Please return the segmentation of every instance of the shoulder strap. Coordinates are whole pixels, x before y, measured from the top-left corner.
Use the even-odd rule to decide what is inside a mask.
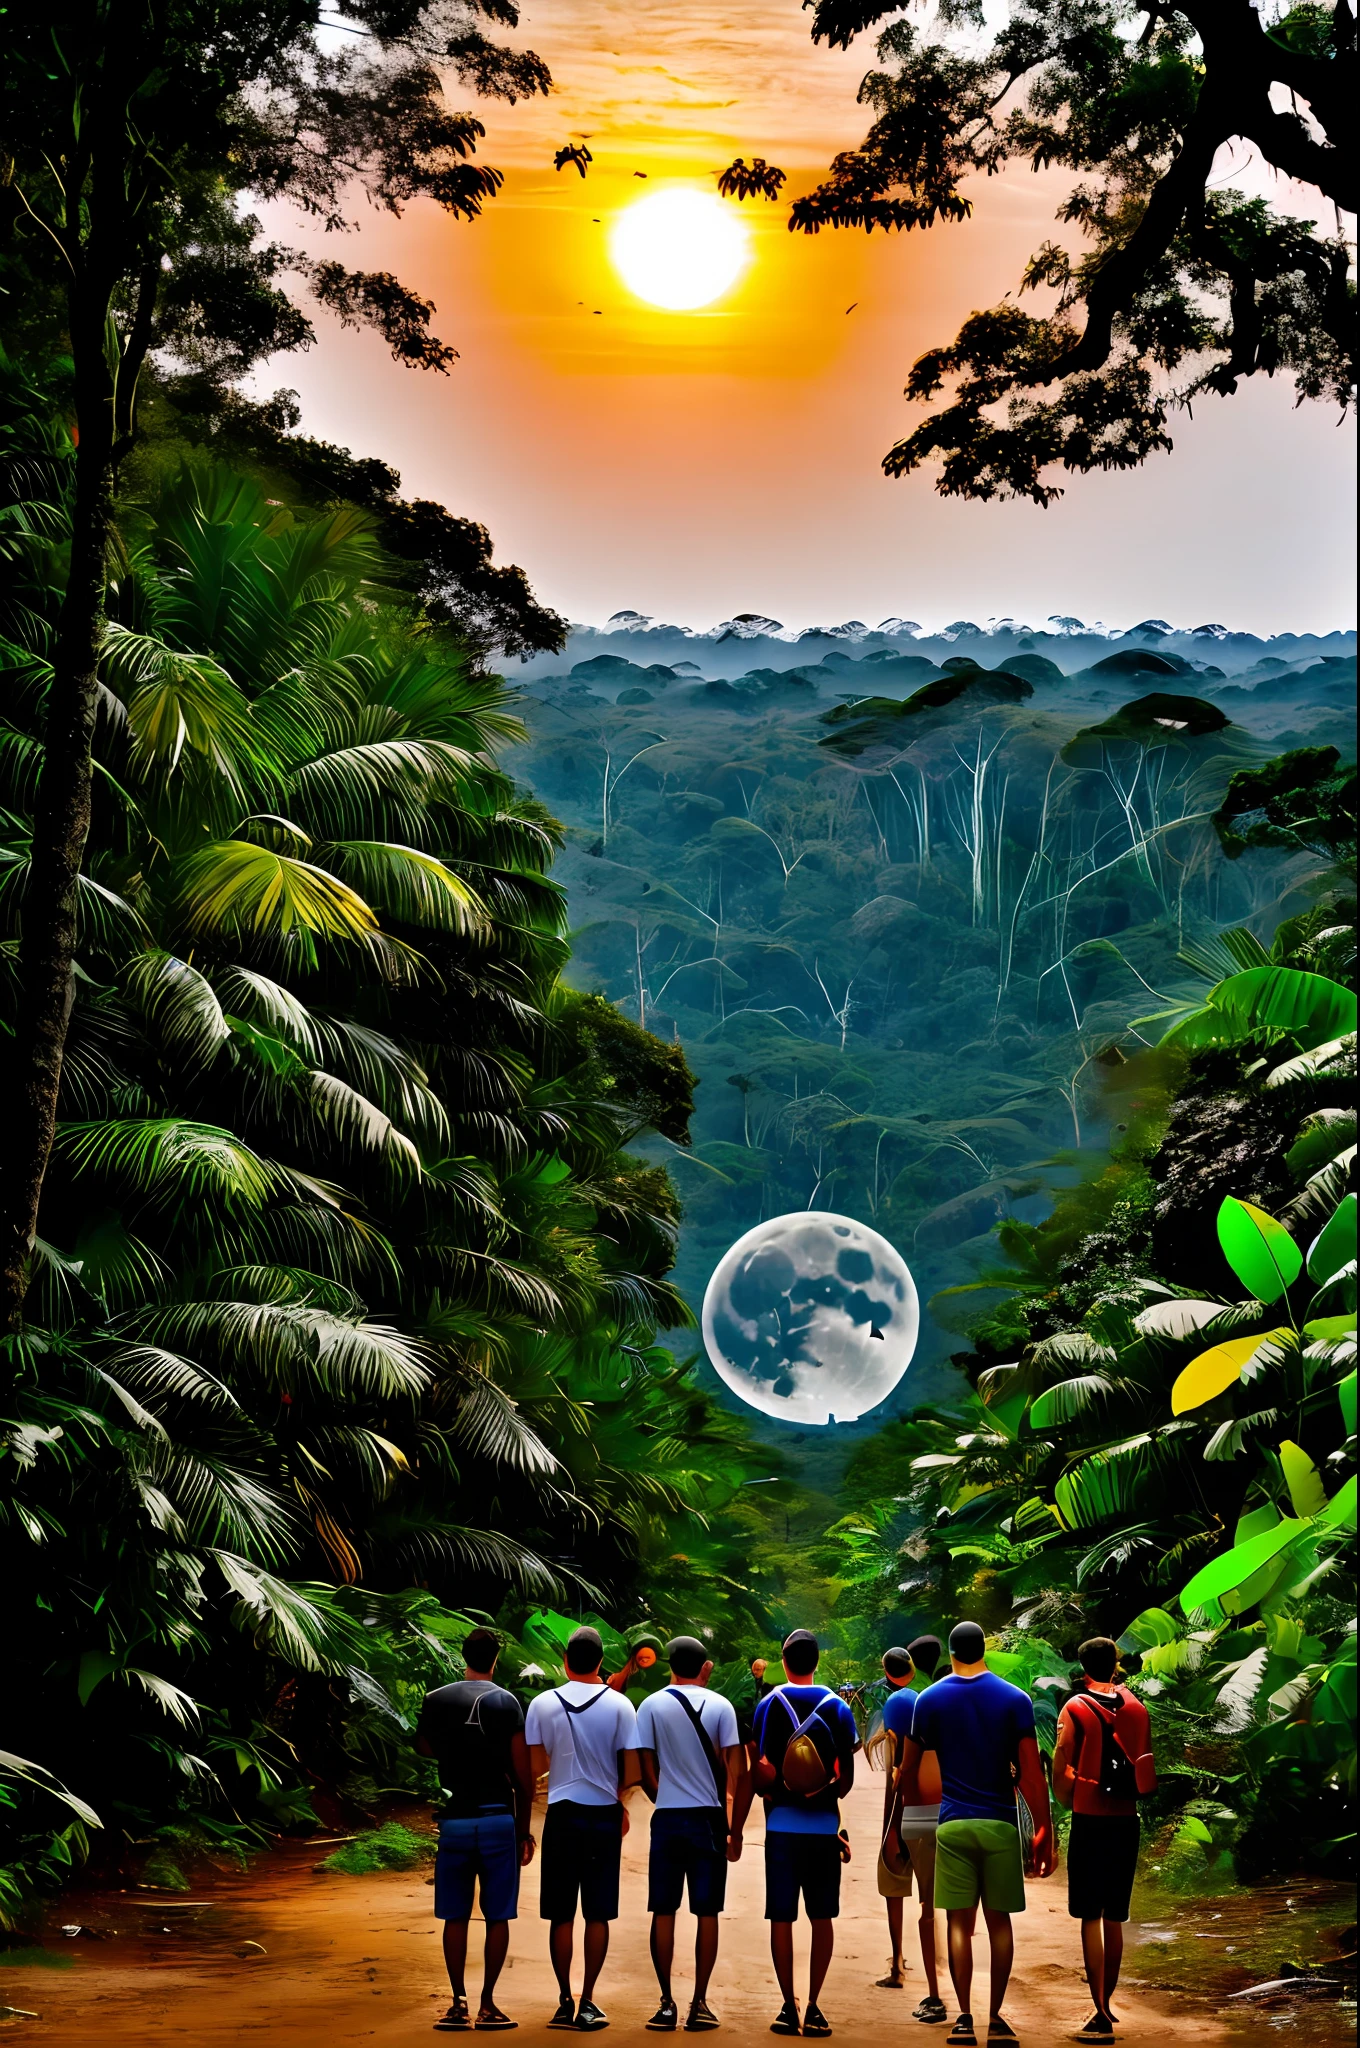
[[[685,1696],[683,1691],[674,1687],[666,1689],[678,1702],[692,1726],[703,1750],[713,1778],[719,1805],[725,1812],[727,1784],[726,1766],[712,1737],[704,1726],[701,1713]]]
[[[610,1688],[601,1685],[587,1701],[573,1704],[565,1699],[563,1692],[559,1689],[556,1696],[566,1713],[574,1718],[585,1713],[601,1698],[608,1694]]]

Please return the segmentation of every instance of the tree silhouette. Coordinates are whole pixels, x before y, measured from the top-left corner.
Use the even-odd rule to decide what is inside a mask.
[[[564,145],[555,152],[554,167],[559,173],[569,164],[574,166],[583,180],[586,175],[587,167],[593,160],[592,154],[584,143]]]
[[[1349,405],[1354,395],[1354,294],[1338,211],[1355,207],[1354,160],[1347,136],[1355,94],[1355,18],[1346,3],[1252,6],[1249,0],[1137,0],[1144,26],[1130,37],[1122,0],[1012,0],[1004,25],[980,48],[974,8],[941,0],[934,36],[901,19],[885,29],[860,94],[878,116],[860,149],[836,156],[826,181],[791,207],[790,229],[815,234],[823,227],[906,230],[969,217],[968,180],[1025,159],[1035,171],[1062,164],[1077,178],[1056,216],[1087,240],[1086,254],[1050,240],[1029,260],[1019,290],[1051,293],[1048,312],[1033,317],[1008,301],[969,317],[952,345],[931,350],[914,364],[905,392],[912,401],[954,395],[884,457],[884,472],[899,477],[938,457],[940,494],[986,499],[1025,496],[1045,506],[1059,494],[1051,470],[1129,469],[1170,444],[1169,415],[1205,391],[1231,395],[1244,377],[1288,373],[1301,396]],[[1336,234],[1223,185],[1219,152],[1244,142],[1280,177],[1296,181],[1338,210]],[[897,10],[896,0],[818,0],[812,38],[840,47]]]
[[[731,165],[718,174],[717,182],[720,195],[743,201],[749,197],[763,197],[770,201],[776,200],[786,180],[784,171],[767,163],[762,157],[755,157],[749,167],[741,157],[737,157]]]

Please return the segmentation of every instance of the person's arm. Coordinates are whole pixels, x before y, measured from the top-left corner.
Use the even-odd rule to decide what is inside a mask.
[[[1059,1717],[1053,1765],[1053,1793],[1059,1803],[1068,1808],[1073,1806],[1076,1783],[1075,1754],[1077,1746],[1076,1732],[1069,1710],[1065,1706]]]
[[[659,1789],[659,1763],[657,1753],[654,1749],[642,1748],[637,1752],[641,1775],[641,1781],[644,1792],[651,1802],[655,1804]]]
[[[1034,1819],[1035,1829],[1030,1875],[1048,1877],[1057,1867],[1056,1843],[1052,1821],[1048,1787],[1036,1738],[1031,1734],[1021,1737],[1018,1748],[1020,1790]]]
[[[743,1843],[743,1829],[754,1795],[754,1789],[744,1746],[737,1744],[723,1748],[723,1756],[727,1767],[728,1795],[730,1803],[730,1821],[728,1841],[728,1860],[734,1862],[740,1859]]]
[[[843,1718],[842,1727],[841,1770],[837,1783],[838,1797],[845,1798],[853,1788],[855,1773],[855,1755],[860,1746],[857,1725],[850,1707],[842,1703]]]
[[[896,1736],[884,1725],[883,1744],[885,1759],[885,1781],[883,1819],[883,1829],[886,1834],[894,1811],[896,1787]]]
[[[550,1765],[549,1751],[542,1745],[535,1742],[528,1745],[532,1775],[536,1782],[548,1774]]]
[[[522,1731],[517,1731],[510,1737],[509,1756],[513,1779],[516,1831],[519,1844],[521,1865],[527,1866],[534,1854],[535,1838],[532,1832],[532,1810],[535,1788],[535,1779],[530,1750]]]
[[[914,1735],[904,1735],[902,1760],[897,1776],[897,1797],[902,1805],[916,1805],[924,1803],[920,1796],[919,1775],[921,1763],[925,1753],[923,1745]]]

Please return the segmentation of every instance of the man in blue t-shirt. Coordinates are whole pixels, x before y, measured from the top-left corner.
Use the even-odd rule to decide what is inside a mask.
[[[991,1948],[990,2041],[1016,2039],[1001,2011],[1015,1953],[1010,1915],[1025,1909],[1025,1867],[1016,1802],[1016,1781],[1035,1823],[1030,1873],[1044,1878],[1057,1866],[1047,1784],[1038,1752],[1032,1703],[1027,1694],[986,1670],[984,1633],[976,1623],[963,1622],[952,1631],[949,1642],[952,1672],[917,1698],[900,1774],[900,1794],[907,1807],[920,1801],[921,1762],[928,1750],[937,1755],[942,1786],[935,1880],[935,1901],[948,1915],[950,1969],[961,2012],[948,2040],[973,2045],[977,2038],[971,2012],[972,1946],[978,1904],[982,1906]]]
[[[782,1652],[786,1684],[774,1688],[755,1708],[751,1748],[753,1788],[766,1802],[766,1916],[771,1928],[771,1953],[784,2003],[770,2031],[782,2035],[828,2036],[832,2030],[817,2004],[834,1948],[834,1920],[838,1916],[842,1851],[837,1803],[852,1789],[858,1734],[852,1711],[840,1697],[814,1679],[820,1650],[811,1632],[797,1629],[786,1638]],[[800,1894],[811,1926],[809,1999],[801,2020],[794,1988],[793,1926],[798,1916]],[[788,1773],[801,1781],[821,1779],[811,1790],[787,1782],[785,1752],[791,1748],[802,1768]],[[818,1726],[807,1727],[814,1712]]]

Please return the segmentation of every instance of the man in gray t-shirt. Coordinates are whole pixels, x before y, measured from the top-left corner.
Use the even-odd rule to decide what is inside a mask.
[[[687,2025],[689,2031],[705,2030],[718,2024],[705,1999],[718,1949],[718,1918],[725,1902],[726,1865],[741,1856],[743,1827],[751,1799],[749,1773],[734,1708],[727,1699],[706,1689],[713,1667],[704,1644],[692,1637],[677,1637],[666,1648],[672,1683],[643,1701],[638,1711],[636,1736],[644,1787],[655,1803],[649,1854],[649,1909],[652,1914],[651,1951],[660,1989],[660,2007],[648,2026],[655,2031],[674,2030],[679,2020],[671,1986],[676,1918],[686,1886],[696,1923],[695,1988]]]

